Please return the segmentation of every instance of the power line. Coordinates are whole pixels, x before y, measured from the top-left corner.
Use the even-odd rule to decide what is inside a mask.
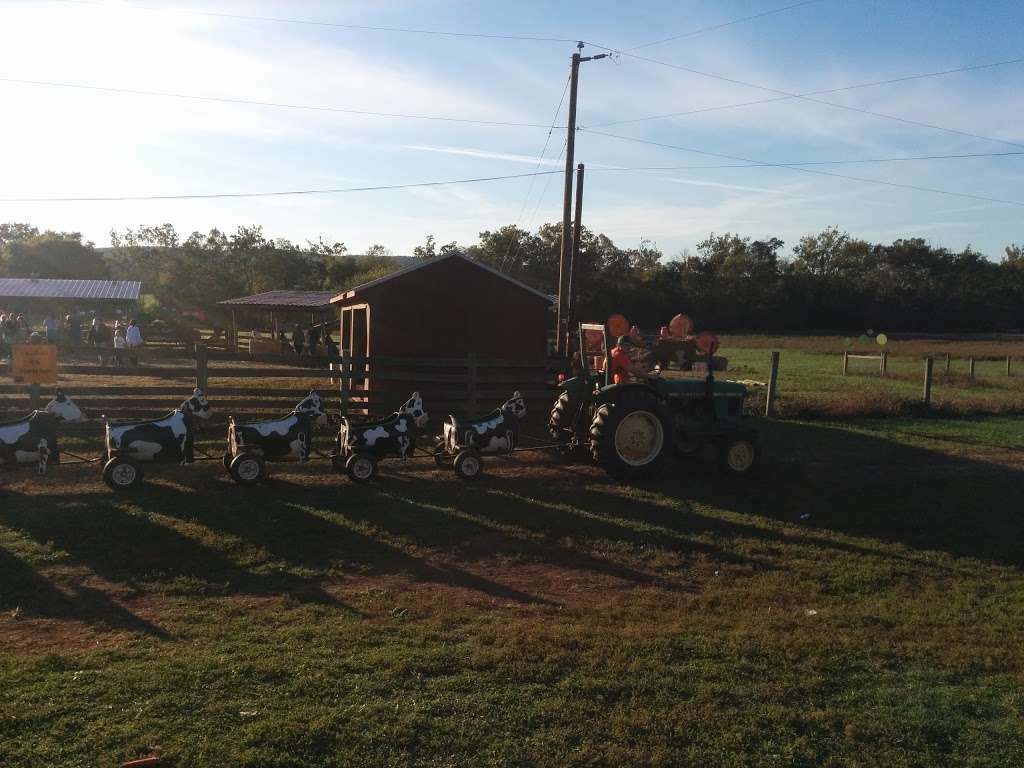
[[[362,31],[399,33],[451,37],[458,37],[523,41],[574,43],[578,41],[574,38],[565,38],[531,35],[518,35],[415,28],[358,24],[302,19],[180,9],[136,4],[131,6],[120,6],[116,8],[107,4],[88,0],[57,0],[71,4],[98,7],[113,10],[128,8],[132,10],[261,22],[343,29]]]
[[[803,165],[763,162],[740,156],[712,152],[698,149],[598,131],[590,129],[589,133],[626,141],[672,149],[711,157],[715,157],[747,163],[751,167],[784,168],[803,173],[825,176],[904,189],[927,192],[957,197],[1024,207],[1024,202],[991,197],[876,179],[860,177],[803,167]]]
[[[714,31],[742,23],[762,18],[800,7],[820,2],[823,0],[803,0],[803,1],[751,15],[734,19],[729,21],[696,29],[686,33],[672,36],[624,49],[622,52],[629,52],[699,35],[706,32]]]
[[[567,77],[562,93],[541,151],[533,171],[539,171],[550,142],[551,138],[568,91],[571,78]],[[530,182],[519,213],[516,219],[517,225],[522,218],[527,206],[534,187],[535,176]]]
[[[951,154],[895,157],[792,162],[762,163],[746,163],[703,165],[671,166],[615,167],[597,167],[590,169],[595,172],[608,171],[652,171],[675,170],[724,169],[766,167],[783,167],[829,165],[864,164],[957,159],[1024,156],[1024,151],[1010,151],[1008,152]],[[596,130],[591,133],[601,133]],[[613,134],[602,134],[609,136]]]
[[[905,82],[959,73],[1024,63],[1024,58],[1012,59],[982,64],[965,66],[937,71],[854,84],[833,88],[802,92],[793,96],[781,96],[765,99],[699,108],[678,112],[653,115],[637,118],[597,123],[593,127],[606,127],[688,115],[785,101],[795,98],[828,94]]]
[[[692,68],[626,52],[594,43],[588,43],[596,47],[634,59],[717,80],[776,94],[787,99],[797,99],[906,124],[1018,147],[1024,147],[1024,144],[978,134],[970,132],[869,110],[757,84]]]
[[[547,123],[532,123],[496,120],[486,120],[438,115],[428,115],[374,111],[328,106],[297,104],[246,99],[231,97],[211,96],[181,93],[64,82],[23,79],[0,76],[0,82],[24,85],[66,88],[117,94],[178,99],[297,110],[348,114],[357,116],[434,121],[504,127],[551,128]]]
[[[178,194],[131,196],[56,197],[16,198],[0,198],[0,202],[9,203],[87,202],[109,202],[208,199],[276,197],[332,194],[394,190],[476,183],[558,174],[562,171],[555,170],[519,174],[441,181],[357,187],[238,193]]]

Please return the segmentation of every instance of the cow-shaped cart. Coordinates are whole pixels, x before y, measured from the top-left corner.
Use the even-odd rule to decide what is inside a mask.
[[[153,421],[114,423],[107,421],[105,427],[106,452],[103,467],[103,479],[113,490],[125,490],[137,485],[143,481],[143,463],[191,463],[194,459],[193,451],[195,423],[196,418],[208,419],[211,415],[210,407],[203,391],[196,388],[190,397],[164,418]]]
[[[433,455],[439,467],[452,466],[457,476],[466,481],[472,481],[482,473],[482,455],[508,454],[515,450],[518,442],[519,423],[526,415],[525,399],[517,390],[511,398],[495,410],[483,417],[466,420],[450,415],[446,417],[438,447]]]
[[[61,390],[57,390],[55,397],[43,410],[37,410],[19,419],[0,423],[0,468],[9,469],[21,466],[36,465],[39,474],[45,474],[49,464],[57,464],[61,461],[58,440],[58,428],[60,423],[81,421],[83,417],[82,411]]]
[[[310,455],[314,429],[317,424],[323,421],[326,415],[319,394],[314,390],[295,406],[291,414],[275,420],[247,423],[236,423],[233,417],[229,417],[227,447],[223,460],[225,468],[236,482],[242,485],[252,485],[266,478],[266,461],[307,461]]]
[[[339,473],[344,472],[353,482],[364,483],[376,477],[378,460],[391,455],[404,459],[412,456],[416,446],[417,437],[429,418],[423,407],[422,400],[418,392],[414,392],[397,412],[383,419],[367,422],[354,422],[342,416],[335,451],[332,455],[332,464]]]

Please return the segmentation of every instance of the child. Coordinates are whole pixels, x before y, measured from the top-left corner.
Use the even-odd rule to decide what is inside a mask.
[[[123,367],[124,354],[127,347],[127,341],[125,328],[119,324],[115,329],[113,338],[114,356],[115,364],[119,367]]]

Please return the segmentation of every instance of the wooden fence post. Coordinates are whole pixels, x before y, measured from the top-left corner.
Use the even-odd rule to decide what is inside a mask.
[[[477,355],[473,352],[468,352],[466,365],[468,370],[467,383],[467,416],[471,417],[476,415],[478,394],[477,395],[478,375]]]
[[[197,343],[194,348],[195,368],[195,386],[207,394],[208,385],[207,346],[203,343]]]
[[[771,354],[771,365],[766,396],[765,417],[772,417],[774,414],[774,409],[777,386],[777,378],[780,355],[780,351],[773,351]]]
[[[339,365],[339,382],[340,412],[342,416],[347,416],[348,412],[348,404],[351,381],[351,352],[347,350],[343,350],[341,354],[341,361]]]
[[[949,353],[945,353],[945,373],[950,373],[951,359]]]
[[[849,355],[848,351],[844,351],[843,358],[842,371],[842,375],[846,377],[848,370],[848,365]]]
[[[41,388],[39,383],[31,383],[29,389],[29,410],[36,410],[40,408],[41,400]]]
[[[969,376],[974,379],[975,376],[975,357],[971,356],[969,359]]]
[[[932,385],[933,361],[933,357],[927,357],[925,360],[924,379],[923,392],[923,401],[926,407],[930,406]]]
[[[1011,356],[1007,354],[1006,361],[1006,376],[1010,377],[1012,375],[1011,368]]]
[[[884,351],[880,353],[880,375],[885,376],[887,372],[887,352]]]

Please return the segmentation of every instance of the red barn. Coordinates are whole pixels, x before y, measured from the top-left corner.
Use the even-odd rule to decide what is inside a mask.
[[[471,352],[483,357],[530,361],[543,360],[547,353],[548,331],[554,325],[550,310],[553,298],[490,267],[455,253],[423,261],[335,296],[331,301],[341,312],[341,347],[358,357],[459,357]]]

